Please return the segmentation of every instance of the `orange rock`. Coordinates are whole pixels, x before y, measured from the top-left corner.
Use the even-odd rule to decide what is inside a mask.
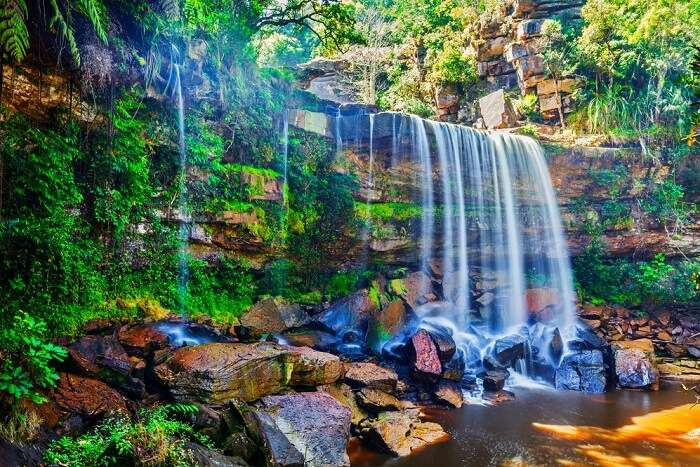
[[[59,383],[54,393],[53,398],[59,409],[68,413],[99,418],[109,413],[118,411],[127,412],[126,400],[118,392],[99,380],[61,372]]]
[[[553,288],[535,288],[526,290],[525,295],[525,299],[527,306],[528,313],[537,313],[549,306],[555,306],[559,305],[560,301],[558,290]]]

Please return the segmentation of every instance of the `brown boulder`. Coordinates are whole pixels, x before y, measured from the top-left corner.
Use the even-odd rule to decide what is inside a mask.
[[[284,346],[265,342],[252,343],[254,344],[232,343],[214,343],[181,348],[174,352],[166,362],[156,367],[155,372],[160,382],[169,389],[174,398],[178,400],[195,400],[207,403],[222,403],[235,399],[246,401],[256,400],[266,395],[277,393],[292,386],[313,386],[333,383],[342,376],[342,366],[339,357],[305,348]]]
[[[363,422],[361,430],[364,439],[384,451],[396,456],[405,456],[410,455],[412,451],[434,443],[445,440],[449,437],[438,424],[429,422],[422,422],[412,410],[399,412],[382,412],[376,419]]]
[[[461,388],[457,383],[445,381],[441,381],[434,393],[435,397],[439,400],[448,404],[456,408],[460,408],[464,403],[463,394]]]
[[[260,301],[253,305],[240,319],[240,324],[246,328],[254,336],[259,336],[266,333],[277,333],[282,332],[290,328],[294,328],[304,326],[310,322],[310,318],[306,312],[297,304],[289,304],[279,298],[269,298]]]
[[[166,334],[152,326],[146,325],[127,325],[120,328],[117,335],[119,341],[127,352],[131,354],[135,354],[141,356],[148,354],[154,351],[166,348],[169,343],[169,339]]]
[[[402,406],[401,402],[394,396],[378,389],[364,388],[357,392],[357,400],[359,405],[372,412],[378,412],[394,410],[401,410]]]
[[[393,293],[403,298],[410,307],[414,309],[421,305],[436,299],[436,295],[432,285],[432,281],[428,275],[421,271],[419,271],[409,274],[405,279],[395,279],[390,282],[390,287]]]
[[[419,378],[427,381],[436,382],[440,377],[442,370],[441,363],[438,352],[429,332],[421,328],[409,341],[410,356],[412,360],[414,373]]]
[[[98,380],[61,372],[59,382],[53,394],[53,398],[59,409],[69,414],[75,414],[86,417],[100,418],[112,412],[128,412],[125,399],[115,390]]]
[[[364,387],[381,390],[392,394],[396,389],[398,377],[395,371],[380,366],[369,362],[355,362],[347,365],[344,378],[351,386],[358,387]]]

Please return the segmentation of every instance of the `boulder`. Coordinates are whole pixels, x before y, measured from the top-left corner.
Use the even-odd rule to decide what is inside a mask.
[[[115,390],[99,380],[61,372],[58,384],[53,394],[53,399],[60,410],[70,415],[77,415],[94,419],[99,419],[108,414],[115,412],[128,413],[125,399]]]
[[[333,384],[320,387],[319,389],[325,391],[349,409],[351,413],[351,422],[353,427],[358,427],[363,420],[369,418],[368,412],[358,404],[354,390],[347,384],[337,382]]]
[[[441,377],[444,379],[458,382],[462,380],[464,376],[465,366],[465,357],[463,349],[458,349],[453,356],[451,360],[443,364],[443,371]]]
[[[555,372],[555,387],[558,389],[581,391],[593,393],[603,393],[607,385],[606,369],[603,357],[603,353],[599,350],[582,350],[566,355]]]
[[[129,354],[134,354],[140,356],[144,356],[154,351],[166,348],[169,343],[169,337],[163,332],[150,325],[144,324],[140,325],[130,325],[122,326],[117,333],[117,338],[124,348]]]
[[[268,454],[268,464],[274,466],[298,466],[321,467],[350,466],[350,462],[347,453],[347,445],[350,435],[351,414],[349,409],[326,392],[308,392],[265,397],[246,416],[247,427],[260,439]]]
[[[436,382],[439,378],[442,372],[442,367],[437,348],[435,345],[429,332],[423,329],[419,329],[408,342],[409,356],[413,366],[413,371],[417,378],[427,381]]]
[[[269,298],[260,301],[253,305],[240,319],[240,324],[246,328],[252,335],[258,337],[263,334],[268,333],[279,333],[291,328],[296,328],[301,327],[309,323],[311,319],[305,311],[297,304],[290,304],[279,298]]]
[[[330,308],[319,315],[316,319],[319,323],[323,325],[337,334],[340,334],[345,331],[354,329],[359,330],[364,334],[366,330],[368,321],[370,317],[370,313],[377,311],[377,306],[374,300],[370,296],[368,289],[362,289],[332,304]]]
[[[425,273],[421,271],[410,273],[405,279],[395,279],[391,280],[389,286],[391,291],[396,295],[402,298],[413,310],[419,306],[428,302],[435,300],[436,296],[430,277]]]
[[[132,366],[128,355],[117,339],[113,336],[84,336],[72,344],[68,348],[71,364],[81,374],[97,378],[114,386],[122,389],[134,397],[142,397],[145,390],[143,382],[131,376]]]
[[[463,404],[464,401],[461,387],[456,383],[448,381],[441,381],[434,392],[435,397],[440,401],[448,404],[456,408],[460,408]]]
[[[515,400],[515,395],[513,392],[505,390],[501,390],[497,391],[489,391],[484,393],[483,396],[484,399],[492,404],[499,404],[501,403]]]
[[[506,97],[503,88],[479,99],[479,106],[484,123],[488,129],[498,129],[511,127],[515,125],[517,121],[513,108],[510,102]]]
[[[500,363],[507,366],[512,365],[516,360],[524,358],[525,354],[526,339],[522,336],[517,334],[513,334],[496,340],[494,347],[494,355],[498,361]]]
[[[306,387],[333,383],[342,376],[342,364],[337,356],[305,348],[286,346],[263,342],[253,344],[233,343],[213,343],[181,348],[174,352],[166,362],[156,367],[155,371],[158,381],[169,389],[172,396],[177,400],[194,400],[206,403],[223,403],[236,399],[244,401],[253,401],[270,394],[274,394],[290,387],[299,386]]]
[[[509,374],[507,370],[502,370],[495,369],[493,370],[488,370],[483,377],[483,387],[484,391],[488,391],[493,392],[502,390],[504,388],[506,379],[508,378]]]
[[[452,336],[447,329],[442,329],[433,327],[428,331],[436,347],[441,362],[445,363],[450,361],[456,352],[456,344]]]
[[[408,321],[408,314],[403,300],[398,299],[389,303],[379,311],[372,313],[368,326],[367,337],[367,344],[375,353],[380,354],[384,344],[401,331]]]
[[[238,457],[226,456],[214,450],[195,443],[187,442],[184,446],[185,450],[189,453],[190,457],[189,461],[191,461],[193,465],[204,467],[248,467],[248,464],[242,459]]]
[[[555,328],[552,334],[552,336],[548,347],[550,355],[555,362],[559,361],[563,353],[564,345],[562,337],[560,332],[558,328]]]
[[[392,394],[396,389],[398,378],[398,374],[394,371],[369,362],[356,362],[348,364],[344,377],[345,381],[352,387],[364,387],[381,390]]]
[[[357,392],[357,400],[360,406],[371,412],[380,412],[394,410],[401,410],[402,406],[401,402],[394,396],[378,389],[364,388]]]
[[[620,387],[638,389],[644,388],[658,390],[659,386],[659,372],[656,365],[653,345],[651,341],[647,339],[641,339],[633,341],[620,341],[616,342],[612,345],[617,383]]]
[[[438,424],[430,422],[422,422],[413,411],[404,411],[400,412],[383,412],[376,419],[363,422],[361,432],[364,439],[378,448],[392,455],[399,456],[409,456],[413,450],[441,441],[445,440],[449,437]]]

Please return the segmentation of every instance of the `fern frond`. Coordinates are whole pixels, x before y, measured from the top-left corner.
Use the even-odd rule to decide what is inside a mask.
[[[53,15],[49,23],[49,27],[66,40],[71,54],[77,66],[80,66],[80,56],[73,29],[61,10],[56,0],[50,0],[50,4],[53,12]]]
[[[106,9],[101,0],[73,0],[73,4],[76,10],[86,17],[92,24],[97,35],[103,42],[107,43],[107,18]]]
[[[29,34],[26,26],[27,8],[25,0],[0,0],[0,49],[2,49],[17,62],[21,61],[24,58],[29,47]]]
[[[180,19],[181,12],[180,11],[180,7],[179,0],[160,0],[160,6],[163,11],[168,19],[175,20]]]

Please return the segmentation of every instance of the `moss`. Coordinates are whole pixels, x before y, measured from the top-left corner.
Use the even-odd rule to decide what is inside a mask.
[[[222,166],[222,171],[225,173],[246,173],[252,175],[271,179],[275,179],[281,177],[281,174],[271,169],[249,165],[237,163],[230,163]]]
[[[401,297],[407,295],[407,290],[403,279],[397,278],[398,279],[393,279],[389,282],[389,286],[392,293],[397,296]]]
[[[371,284],[368,293],[370,299],[377,309],[381,309],[381,290],[380,292],[378,281],[374,280]]]
[[[422,209],[419,205],[411,203],[392,202],[386,203],[375,203],[371,204],[355,202],[355,213],[358,218],[362,220],[390,221],[392,220],[401,221],[420,217],[422,213]]]

